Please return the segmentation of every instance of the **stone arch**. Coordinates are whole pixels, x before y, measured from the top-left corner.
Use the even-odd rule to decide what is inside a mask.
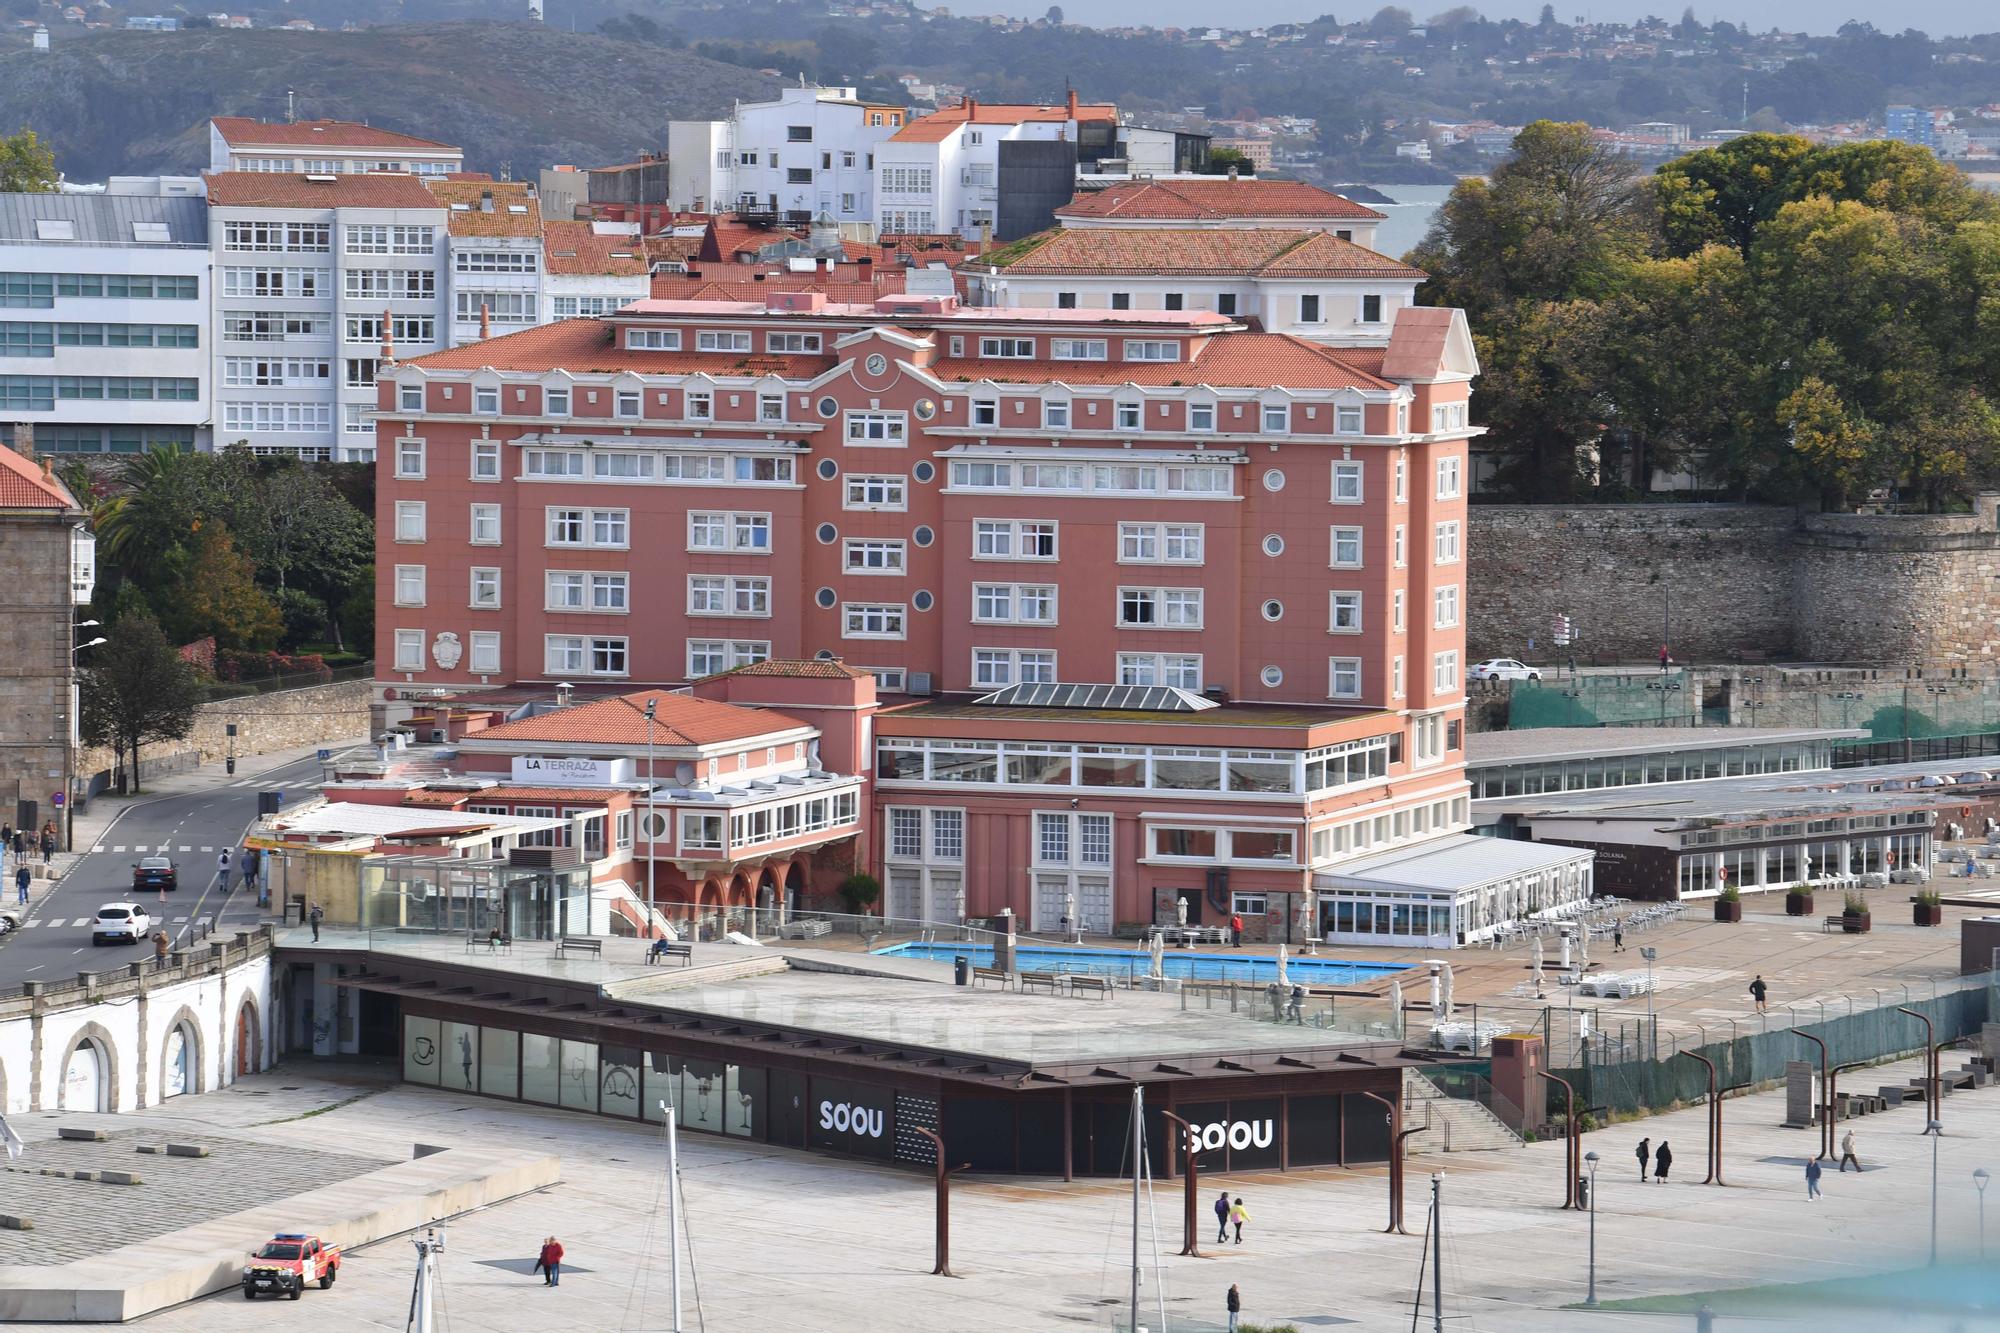
[[[158,1094],[161,1101],[167,1099],[168,1055],[175,1030],[186,1027],[188,1046],[187,1058],[188,1078],[183,1093],[191,1095],[209,1090],[205,1061],[208,1045],[200,1020],[192,1008],[183,1004],[173,1015],[162,1030],[160,1039],[159,1080]]]
[[[230,1081],[262,1070],[263,1034],[260,1019],[260,1011],[254,996],[246,994],[237,1006],[233,1032],[224,1038],[224,1047],[233,1051],[234,1057],[230,1075]]]
[[[121,1105],[120,1069],[116,1043],[111,1033],[95,1021],[82,1024],[72,1036],[56,1069],[56,1104],[59,1109],[85,1111],[116,1111]],[[68,1073],[72,1059],[85,1044],[93,1045],[97,1052],[99,1087],[95,1104],[87,1107],[68,1105]]]
[[[739,870],[731,877],[725,904],[732,907],[748,906],[752,903],[754,894],[753,879],[749,872]]]

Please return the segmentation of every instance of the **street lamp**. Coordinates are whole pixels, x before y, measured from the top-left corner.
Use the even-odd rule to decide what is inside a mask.
[[[1588,1287],[1585,1305],[1593,1307],[1597,1305],[1595,1278],[1595,1217],[1597,1209],[1597,1194],[1595,1179],[1599,1158],[1599,1153],[1592,1151],[1585,1154],[1585,1161],[1589,1164],[1590,1174]]]
[[[1932,1137],[1933,1151],[1931,1190],[1931,1213],[1929,1266],[1936,1267],[1938,1262],[1938,1141],[1942,1133],[1942,1122],[1935,1119],[1928,1121],[1925,1132]]]
[[[1657,956],[1657,947],[1641,946],[1640,952],[1647,966],[1648,1034],[1649,1049],[1656,1048],[1656,1027],[1654,1005],[1653,969]]]
[[[63,829],[62,843],[65,850],[71,850],[74,840],[74,806],[75,788],[74,773],[77,750],[80,744],[80,698],[76,683],[76,653],[108,643],[107,637],[99,636],[84,643],[75,645],[69,650],[67,702],[69,717],[69,726],[64,749],[62,808],[60,812]],[[96,628],[100,622],[88,619],[75,628]]]
[[[1974,1169],[1973,1178],[1979,1196],[1978,1217],[1979,1250],[1982,1263],[1985,1259],[1986,1253],[1984,1222],[1984,1194],[1990,1178],[1990,1173],[1985,1167]]]
[[[656,919],[655,894],[655,873],[657,824],[654,763],[654,729],[657,699],[649,698],[645,706],[647,757],[648,762],[647,777],[648,782],[646,827],[647,831],[647,911],[646,938],[653,939]]]

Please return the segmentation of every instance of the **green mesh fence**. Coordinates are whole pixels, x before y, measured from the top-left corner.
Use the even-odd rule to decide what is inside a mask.
[[[1508,729],[1571,727],[1688,725],[1701,711],[1701,700],[1684,671],[1671,671],[1630,676],[1596,675],[1512,682]]]

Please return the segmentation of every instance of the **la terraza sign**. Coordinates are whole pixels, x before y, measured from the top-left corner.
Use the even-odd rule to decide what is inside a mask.
[[[512,777],[514,781],[536,785],[599,786],[617,785],[634,781],[634,761],[628,758],[610,759],[562,756],[517,756],[512,759]]]

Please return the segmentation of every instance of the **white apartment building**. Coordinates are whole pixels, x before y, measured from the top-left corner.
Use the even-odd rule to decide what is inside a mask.
[[[783,89],[776,101],[739,104],[729,120],[671,121],[668,129],[669,202],[676,210],[792,215],[799,221],[825,212],[842,222],[874,222],[875,156],[878,145],[903,128],[908,112],[901,106],[861,101],[854,87],[801,87]]]
[[[443,275],[450,328],[447,345],[456,346],[547,322],[548,315],[542,292],[542,223],[538,198],[526,182],[427,181],[432,196],[447,210],[448,264]],[[404,355],[399,339],[396,354]]]
[[[440,177],[463,170],[463,151],[457,147],[354,122],[327,120],[267,123],[244,117],[214,117],[210,122],[210,172],[244,171],[283,174],[341,174],[378,172]]]
[[[374,457],[375,376],[387,317],[398,358],[443,347],[449,308],[448,208],[414,174],[285,174],[231,171],[208,176],[209,234],[214,271],[212,309],[215,444],[219,447],[242,442],[257,452],[362,462]]]
[[[0,444],[46,452],[133,453],[154,445],[203,446],[208,438],[212,407],[207,333],[210,265],[207,210],[201,198],[182,197],[0,193]]]
[[[571,221],[544,221],[543,226],[544,277],[543,289],[548,309],[546,321],[608,314],[651,295],[650,269],[634,228],[628,231],[618,224]]]
[[[978,238],[985,227],[999,240],[1012,240],[1050,226],[1051,212],[1073,196],[1079,165],[1092,165],[1115,152],[1118,130],[1116,106],[1080,104],[1073,93],[1065,105],[989,104],[971,100],[911,121],[881,145],[876,154],[876,223],[880,234],[955,234],[967,240]]]

